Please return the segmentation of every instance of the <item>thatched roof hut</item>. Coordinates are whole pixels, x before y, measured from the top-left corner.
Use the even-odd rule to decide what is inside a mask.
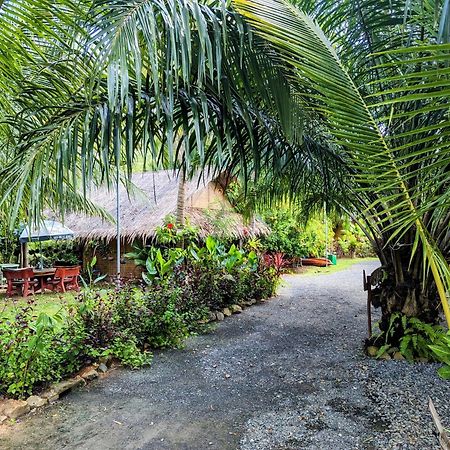
[[[129,193],[122,184],[119,190],[121,234],[122,239],[131,242],[137,239],[147,239],[153,237],[157,227],[163,225],[165,220],[168,216],[175,215],[177,203],[178,187],[178,176],[171,170],[166,171],[135,173],[132,177],[132,185]],[[234,211],[232,206],[226,198],[218,179],[214,179],[210,174],[204,173],[186,182],[185,191],[185,215],[190,224],[198,226],[201,236],[215,235],[238,238],[267,234],[270,230],[263,222],[257,219],[253,220],[251,224],[246,224],[242,216]],[[74,212],[65,217],[64,223],[76,233],[76,237],[83,240],[102,239],[109,241],[117,238],[115,222]],[[114,218],[116,213],[116,193],[114,188],[101,187],[93,191],[89,196],[91,201],[102,208]]]

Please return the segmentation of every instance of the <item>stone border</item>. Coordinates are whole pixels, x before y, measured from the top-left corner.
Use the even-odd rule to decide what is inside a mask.
[[[0,425],[6,424],[8,420],[15,420],[27,414],[54,402],[58,400],[60,395],[74,388],[84,385],[93,380],[99,377],[99,373],[103,374],[107,372],[112,363],[112,357],[105,357],[99,359],[98,363],[85,367],[73,377],[50,385],[48,389],[42,392],[38,395],[32,395],[25,400],[5,399],[0,399]],[[258,303],[256,299],[250,299],[230,306],[217,311],[210,311],[207,319],[201,323],[219,322],[232,315],[241,313],[244,309]],[[263,299],[259,303],[263,303],[267,300]]]
[[[71,378],[52,384],[44,391],[37,395],[32,395],[25,400],[5,399],[0,401],[0,425],[7,423],[8,420],[15,420],[30,412],[43,407],[58,400],[61,395],[74,388],[84,385],[88,382],[98,378],[99,374],[107,373],[108,365],[112,364],[112,358],[100,358],[99,363],[88,366],[79,371],[77,375]]]

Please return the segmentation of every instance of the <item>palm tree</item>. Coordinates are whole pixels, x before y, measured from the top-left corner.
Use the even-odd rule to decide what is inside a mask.
[[[77,192],[80,179],[83,188],[92,182],[113,181],[115,164],[125,162],[128,174],[137,155],[152,159],[154,163],[177,165],[180,149],[172,144],[178,134],[185,136],[183,163],[188,174],[193,166],[238,169],[246,180],[268,172],[275,178],[279,195],[304,190],[311,202],[335,201],[359,218],[374,241],[386,272],[379,298],[385,317],[397,310],[431,320],[435,315],[434,302],[436,288],[449,322],[450,314],[445,296],[450,284],[450,272],[447,262],[448,228],[445,221],[448,216],[448,123],[446,105],[448,93],[448,46],[438,43],[448,37],[446,15],[438,27],[427,3],[421,10],[419,1],[305,1],[302,5],[309,15],[282,0],[236,0],[234,5],[255,31],[226,3],[219,1],[98,0],[94,1],[5,1],[0,10],[0,27],[11,31],[0,39],[1,84],[7,87],[1,111],[15,140],[7,167],[0,172],[0,188],[5,202],[12,198],[30,214],[37,216],[49,199],[60,209],[67,209],[64,192]],[[311,181],[310,173],[327,180],[319,193]],[[6,67],[18,45],[23,49],[16,64]],[[328,176],[331,166],[337,177]]]
[[[400,7],[401,2],[387,2],[383,5],[371,2],[318,2],[311,10],[330,32],[332,41],[310,16],[283,0],[235,0],[235,5],[262,38],[268,41],[281,63],[292,70],[291,84],[302,94],[302,101],[312,116],[319,120],[348,170],[344,181],[349,202],[372,235],[385,270],[375,300],[382,305],[385,323],[391,313],[396,311],[430,320],[436,318],[436,290],[450,325],[450,312],[447,297],[450,286],[450,272],[448,262],[450,256],[448,223],[450,198],[449,184],[450,151],[446,137],[450,132],[448,116],[449,85],[448,68],[450,46],[440,43],[447,16],[441,22],[441,33],[427,20],[426,10],[421,10],[414,1]],[[352,9],[355,14],[347,14]]]

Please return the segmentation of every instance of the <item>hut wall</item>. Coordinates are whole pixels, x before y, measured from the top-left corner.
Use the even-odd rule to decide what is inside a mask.
[[[84,268],[91,261],[95,252],[97,259],[95,270],[98,270],[102,275],[106,274],[110,277],[116,277],[116,238],[107,243],[103,243],[95,249],[90,248],[86,248],[83,254],[83,262]],[[125,258],[124,255],[129,252],[133,251],[132,244],[130,243],[123,243],[121,249],[121,277],[127,279],[141,279],[142,268],[136,266],[133,261]]]
[[[205,188],[199,190],[186,200],[186,206],[193,208],[216,210],[233,210],[231,205],[224,195],[221,189],[214,182],[210,182]]]

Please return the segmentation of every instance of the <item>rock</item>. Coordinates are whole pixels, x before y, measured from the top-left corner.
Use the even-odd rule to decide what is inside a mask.
[[[392,359],[390,355],[386,352],[384,352],[380,357],[379,355],[379,359],[384,360],[390,360]]]
[[[98,377],[98,373],[91,365],[80,372],[79,376],[88,381],[92,380]]]
[[[392,355],[397,352],[399,352],[399,348],[395,347],[393,347],[388,350],[388,354]]]
[[[379,348],[375,346],[370,346],[368,347],[367,348],[367,352],[368,356],[373,357],[375,357],[377,355]]]
[[[27,402],[22,400],[17,400],[9,399],[4,401],[0,405],[0,415],[8,417],[12,419],[16,419],[21,416],[29,412],[30,411],[30,407]]]
[[[398,351],[393,354],[393,359],[396,360],[405,360],[405,357]]]
[[[208,321],[215,321],[217,317],[216,318],[216,313],[215,313],[211,311],[209,311],[208,314]]]
[[[233,304],[233,306],[232,304],[230,308],[233,314],[234,313],[241,313],[242,311],[242,310],[241,306],[237,305],[238,304]]]
[[[107,367],[111,367],[110,366],[113,360],[113,357],[110,355],[106,356],[103,356],[99,358],[99,365],[103,364],[107,366]]]
[[[26,400],[30,408],[36,408],[41,407],[47,404],[48,402],[48,400],[39,396],[35,395],[32,395]]]
[[[42,393],[41,392],[41,397],[45,399],[50,403],[52,403],[59,399],[59,394],[58,394],[51,390],[49,390]]]
[[[219,311],[219,312],[216,313],[216,317],[218,321],[223,321],[225,317],[223,313]]]
[[[255,299],[250,299],[249,301],[250,305],[253,305],[257,303],[257,300]]]
[[[429,362],[428,358],[424,357],[419,357],[415,359],[417,360],[415,361],[423,363],[427,363]]]
[[[75,378],[71,378],[54,384],[50,387],[50,391],[52,391],[56,394],[60,395],[66,391],[78,386],[83,383],[83,379],[80,375]]]
[[[224,316],[228,317],[232,315],[232,313],[230,309],[228,308],[224,308],[222,311],[224,315]]]
[[[99,371],[103,373],[107,372],[108,369],[106,365],[102,363],[101,363],[98,368]]]
[[[0,425],[4,423],[8,418],[8,417],[4,415],[0,415]]]

